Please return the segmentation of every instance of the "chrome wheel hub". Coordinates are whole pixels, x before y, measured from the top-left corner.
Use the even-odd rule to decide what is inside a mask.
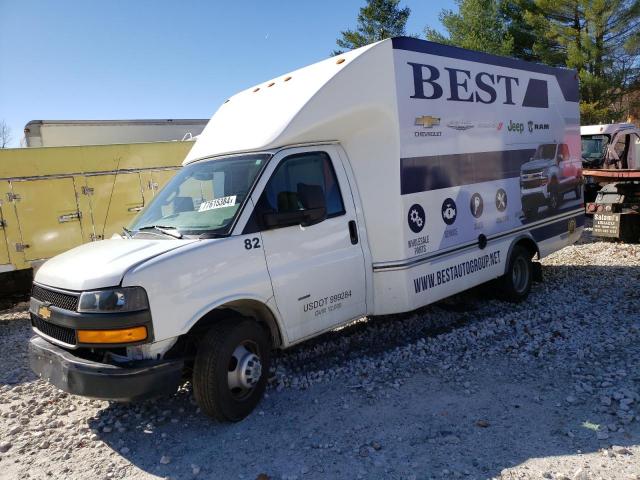
[[[528,278],[528,266],[526,261],[523,257],[519,256],[515,261],[513,265],[512,272],[512,282],[514,287],[516,291],[520,293],[524,292],[527,286]]]
[[[259,356],[251,351],[244,345],[239,345],[234,351],[229,365],[228,376],[228,386],[232,393],[237,396],[244,396],[252,390],[258,383],[262,375],[262,365]]]

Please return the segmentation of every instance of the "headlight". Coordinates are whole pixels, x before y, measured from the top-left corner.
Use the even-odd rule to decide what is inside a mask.
[[[108,312],[128,312],[149,309],[148,301],[146,293],[144,289],[140,287],[126,287],[84,292],[80,296],[78,312],[87,312],[91,313]]]

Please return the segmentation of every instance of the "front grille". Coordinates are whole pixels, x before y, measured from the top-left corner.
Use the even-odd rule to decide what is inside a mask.
[[[69,345],[76,345],[76,334],[74,329],[60,326],[43,320],[31,313],[31,318],[32,326],[38,331],[54,339]]]
[[[530,180],[525,180],[521,181],[521,186],[526,189],[531,188],[535,188],[543,186],[547,184],[547,179],[534,179]]]
[[[47,289],[34,284],[32,290],[32,297],[43,302],[47,302],[56,307],[67,310],[76,311],[78,304],[78,296]]]

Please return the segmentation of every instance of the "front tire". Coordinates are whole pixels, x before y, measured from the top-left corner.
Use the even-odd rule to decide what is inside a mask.
[[[196,401],[205,414],[221,422],[236,422],[243,419],[252,412],[261,399],[265,389],[270,365],[271,349],[268,333],[255,321],[239,318],[225,320],[213,326],[205,335],[199,345],[196,355],[193,374],[193,388]]]
[[[528,250],[520,246],[516,245],[513,249],[504,275],[498,279],[498,293],[500,298],[509,302],[518,303],[524,301],[528,296],[531,290],[533,275],[533,269],[531,260],[532,256]]]
[[[549,200],[549,208],[552,212],[556,212],[559,208],[563,197],[559,190],[557,183],[551,183],[549,193],[550,193]]]

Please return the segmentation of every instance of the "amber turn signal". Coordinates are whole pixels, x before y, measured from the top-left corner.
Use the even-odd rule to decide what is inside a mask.
[[[143,326],[139,326],[131,328],[112,330],[78,330],[77,334],[79,343],[95,344],[106,343],[104,344],[125,343],[138,342],[147,338],[147,329]]]

